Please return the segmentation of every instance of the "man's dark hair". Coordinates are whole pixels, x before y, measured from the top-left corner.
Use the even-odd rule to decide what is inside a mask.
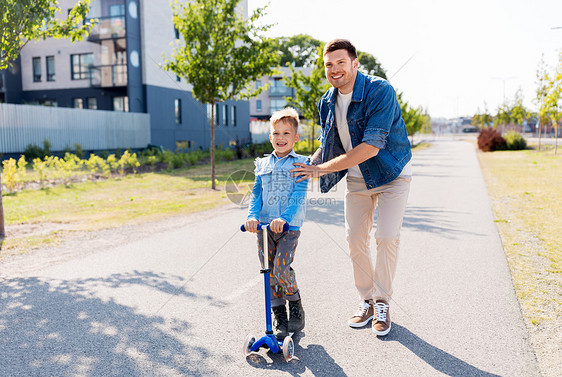
[[[326,53],[331,52],[342,49],[347,50],[348,54],[352,60],[357,59],[357,54],[355,46],[348,40],[344,39],[334,39],[325,45],[323,54],[325,55]]]

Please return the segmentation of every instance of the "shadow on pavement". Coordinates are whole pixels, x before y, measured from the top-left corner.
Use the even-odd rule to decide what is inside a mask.
[[[448,376],[462,377],[466,376],[477,377],[499,377],[499,375],[487,372],[477,368],[454,356],[428,343],[404,327],[392,322],[392,331],[385,337],[378,337],[383,341],[388,342],[393,341],[397,341],[416,355],[436,370]],[[412,375],[415,375],[415,371],[412,371]]]
[[[437,208],[414,206],[407,206],[403,222],[403,228],[413,228],[420,231],[438,234],[442,237],[451,239],[455,239],[459,236],[473,235],[478,236],[487,236],[484,234],[471,232],[463,228],[450,219],[454,219],[458,217],[458,215],[466,215],[466,213],[458,212]]]
[[[169,320],[159,316],[138,313],[134,308],[117,303],[111,299],[101,299],[94,293],[93,287],[149,287],[167,293],[207,300],[166,282],[171,279],[178,280],[177,276],[147,272],[135,272],[127,274],[114,274],[107,278],[75,280],[45,281],[38,278],[8,278],[3,280],[0,289],[0,376],[60,376],[64,375],[131,376],[147,375],[151,373],[177,375],[210,375],[214,371],[206,369],[204,362],[197,363],[192,361],[208,359],[209,351],[203,347],[188,347],[178,339],[189,336],[191,325],[185,321]]]
[[[342,369],[321,345],[311,344],[305,349],[299,345],[299,339],[305,336],[305,333],[301,333],[293,338],[295,347],[295,358],[289,362],[285,362],[282,353],[276,354],[262,350],[258,353],[251,354],[247,359],[247,363],[253,367],[266,370],[282,370],[293,376],[300,376],[308,370],[315,376],[320,377],[345,377],[347,376]],[[272,359],[269,361],[262,355],[266,355]]]

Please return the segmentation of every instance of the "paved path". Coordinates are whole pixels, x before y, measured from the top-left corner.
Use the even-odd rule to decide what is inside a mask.
[[[253,236],[236,230],[245,217],[245,209],[230,207],[192,217],[186,224],[148,235],[122,245],[15,276],[6,271],[0,272],[0,376],[291,376],[539,376],[537,363],[531,351],[473,146],[464,141],[438,141],[430,148],[414,154],[414,178],[405,221],[392,310],[393,330],[386,338],[377,338],[369,328],[350,329],[345,322],[358,303],[345,243],[343,224],[343,185],[328,195],[310,194],[317,201],[309,207],[294,266],[296,270],[307,316],[306,330],[296,338],[296,359],[286,364],[281,356],[263,352],[243,359],[240,349],[247,333],[261,334],[264,327],[263,288]]]

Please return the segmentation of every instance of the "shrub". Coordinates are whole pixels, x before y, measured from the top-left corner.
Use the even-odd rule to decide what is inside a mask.
[[[487,128],[480,131],[478,136],[477,141],[479,149],[485,152],[491,151],[502,150],[506,150],[506,140],[502,137],[500,133],[495,130],[491,128]]]
[[[14,192],[19,182],[19,176],[18,172],[17,163],[15,159],[11,158],[2,162],[3,167],[2,172],[2,181],[6,188],[8,192]]]
[[[137,158],[137,154],[136,153],[130,154],[129,150],[126,150],[122,156],[120,160],[120,164],[122,160],[123,161],[122,165],[132,169],[133,173],[137,173],[137,168],[141,165]]]
[[[147,156],[145,161],[147,165],[152,166],[157,162],[157,157],[153,155],[151,156]]]
[[[310,150],[310,141],[308,140],[302,140],[294,144],[294,149],[296,153],[304,155],[309,155],[315,152],[320,146],[320,141],[316,140],[314,140],[313,149],[312,153]]]
[[[84,153],[81,144],[77,143],[75,145],[74,143],[75,150],[75,154],[79,159],[83,158]]]
[[[272,152],[273,149],[270,142],[265,142],[263,143],[255,144],[253,143],[249,144],[248,149],[248,153],[249,153],[251,157],[263,157],[264,154],[268,154]]]
[[[168,163],[168,168],[171,169],[175,169],[183,167],[185,165],[185,161],[182,153],[173,154],[172,152],[172,155]]]
[[[18,168],[18,172],[21,178],[25,177],[27,173],[26,166],[28,164],[26,160],[24,155],[21,155],[17,163]]]
[[[43,152],[44,156],[50,155],[51,153],[51,144],[48,139],[44,139],[43,144]]]
[[[43,159],[45,156],[43,149],[36,145],[32,144],[28,144],[25,149],[24,151],[24,155],[27,160],[33,160],[37,158]]]
[[[235,152],[233,150],[229,149],[223,149],[225,150],[220,149],[216,151],[216,159],[218,160],[231,161],[233,160],[235,156]]]
[[[521,150],[526,148],[527,144],[525,138],[519,133],[515,131],[510,131],[508,132],[507,132],[505,137],[506,145],[508,150]]]

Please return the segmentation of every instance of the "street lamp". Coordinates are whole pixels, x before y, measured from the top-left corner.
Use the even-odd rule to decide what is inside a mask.
[[[502,80],[503,82],[503,99],[504,105],[506,102],[506,95],[505,90],[506,86],[506,82],[511,79],[516,79],[519,77],[517,76],[513,76],[505,78],[499,77],[493,77],[492,79]]]

